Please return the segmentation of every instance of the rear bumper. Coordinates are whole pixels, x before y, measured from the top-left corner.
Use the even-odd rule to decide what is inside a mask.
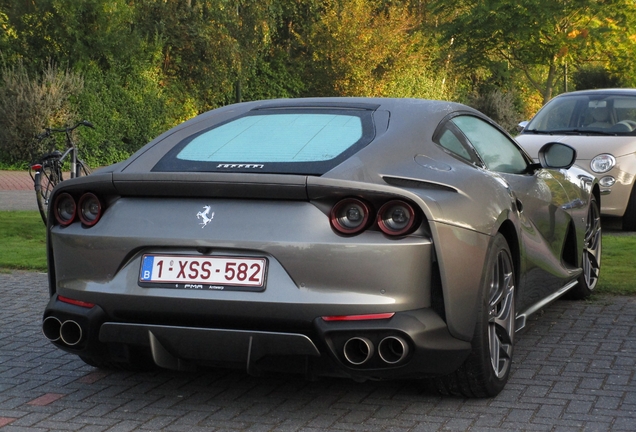
[[[380,379],[413,378],[448,374],[461,365],[470,351],[470,343],[453,338],[442,319],[430,309],[399,312],[389,319],[376,320],[328,322],[319,317],[314,320],[310,330],[299,332],[292,327],[278,331],[246,330],[114,322],[97,306],[88,308],[62,303],[53,296],[44,314],[45,322],[56,319],[63,323],[68,321],[77,322],[82,330],[80,340],[71,346],[63,340],[52,338],[50,332],[46,335],[56,346],[74,354],[109,362],[130,361],[130,352],[146,351],[159,367],[178,370],[191,370],[198,365],[240,368],[255,376],[270,369],[302,373],[308,376],[332,375],[359,379]]]

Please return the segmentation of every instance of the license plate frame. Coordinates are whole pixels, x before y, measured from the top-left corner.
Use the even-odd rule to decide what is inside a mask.
[[[266,287],[268,264],[268,259],[264,257],[256,257],[221,255],[187,255],[152,253],[142,254],[138,282],[141,287],[148,288],[152,287],[209,291],[252,291],[257,292],[264,291]]]

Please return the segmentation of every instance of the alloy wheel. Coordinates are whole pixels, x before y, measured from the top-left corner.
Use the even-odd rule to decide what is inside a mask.
[[[598,206],[594,205],[590,205],[586,227],[582,262],[583,274],[587,286],[589,290],[593,290],[597,284],[600,271],[601,245],[601,221]]]
[[[510,254],[505,250],[499,250],[492,274],[492,279],[490,285],[490,291],[488,307],[489,312],[488,323],[488,334],[491,365],[496,376],[501,379],[507,372],[510,367],[512,355],[515,316],[514,307],[514,271]]]

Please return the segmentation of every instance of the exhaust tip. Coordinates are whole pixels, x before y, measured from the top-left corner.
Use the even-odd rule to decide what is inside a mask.
[[[362,337],[353,337],[344,344],[343,353],[345,358],[349,363],[357,366],[365,363],[374,355],[374,345],[369,339]]]
[[[43,320],[42,327],[42,331],[44,335],[49,341],[54,342],[59,340],[61,336],[60,331],[62,323],[59,319],[53,316],[49,316]]]
[[[396,364],[403,360],[408,355],[409,347],[406,341],[399,337],[393,336],[389,336],[383,339],[382,339],[378,346],[379,357],[387,364]]]
[[[63,342],[68,345],[71,346],[77,345],[81,340],[82,336],[82,330],[80,325],[76,322],[72,320],[68,320],[61,324],[60,331],[60,337]]]

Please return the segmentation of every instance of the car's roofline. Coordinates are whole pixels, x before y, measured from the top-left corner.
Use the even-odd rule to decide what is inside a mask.
[[[615,95],[636,96],[636,88],[609,88],[605,89],[594,89],[574,91],[560,94],[554,98],[567,97],[580,96],[593,95],[604,94],[611,95]]]

